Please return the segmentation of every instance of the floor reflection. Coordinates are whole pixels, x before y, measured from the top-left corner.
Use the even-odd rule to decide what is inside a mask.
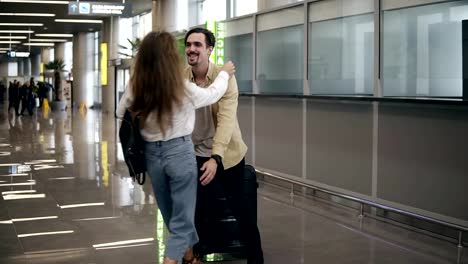
[[[0,161],[0,264],[25,263],[163,263],[164,242],[168,235],[149,183],[141,186],[132,181],[128,173],[118,141],[119,122],[112,116],[91,110],[85,113],[75,112],[35,112],[33,116],[16,116],[6,111],[6,106],[0,103]],[[291,198],[289,192],[276,187],[262,184],[259,190],[258,205],[258,219],[262,237],[266,264],[335,263],[467,263],[467,253],[448,242],[368,218],[358,219],[354,210],[309,199]],[[215,254],[205,257],[208,262],[220,262],[236,256]],[[223,263],[246,263],[245,260],[232,260]]]

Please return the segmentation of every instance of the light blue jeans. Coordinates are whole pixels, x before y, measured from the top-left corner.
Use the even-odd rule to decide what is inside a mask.
[[[145,147],[145,155],[148,173],[149,174],[158,205],[170,235],[166,243],[165,257],[175,260],[180,261],[187,249],[198,242],[198,237],[195,226],[194,221],[197,187],[197,167],[193,144],[190,135],[165,141],[146,142]]]

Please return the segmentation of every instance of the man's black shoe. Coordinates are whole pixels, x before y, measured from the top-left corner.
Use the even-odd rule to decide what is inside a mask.
[[[247,260],[247,264],[264,264],[264,260],[263,257],[256,257],[258,258],[249,259]]]

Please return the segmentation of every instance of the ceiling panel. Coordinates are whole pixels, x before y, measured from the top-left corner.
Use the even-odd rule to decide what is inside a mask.
[[[54,33],[64,33],[71,34],[79,32],[90,32],[101,31],[102,24],[74,23],[61,23],[53,21],[57,19],[102,19],[106,17],[90,16],[84,16],[68,15],[68,5],[60,4],[14,3],[4,2],[0,0],[0,13],[50,13],[55,14],[55,17],[40,17],[18,16],[4,16],[0,15],[0,30],[34,30],[33,34],[10,34],[13,36],[25,36],[33,38],[40,38],[34,36],[35,34]],[[127,0],[124,2],[132,4],[132,16],[151,11],[152,0]],[[26,51],[30,50],[33,53],[40,53],[41,48],[35,47],[30,48],[21,44],[17,45],[12,44],[12,48],[16,50]],[[1,23],[40,23],[44,25],[37,27],[17,26],[2,26]],[[122,3],[122,0],[109,0],[99,1],[91,0],[85,2],[105,2]],[[9,48],[11,44],[0,44],[0,48]],[[0,36],[9,36],[9,33],[0,33]],[[0,57],[7,57],[4,55],[0,54]],[[0,39],[0,41],[4,41],[8,39]]]

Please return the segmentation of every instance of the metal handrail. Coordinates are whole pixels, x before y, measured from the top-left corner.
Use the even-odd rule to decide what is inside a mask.
[[[329,190],[300,181],[281,176],[275,175],[271,173],[256,169],[256,172],[266,176],[270,177],[298,185],[329,194],[335,196],[357,202],[361,204],[360,215],[363,216],[363,203],[371,206],[398,213],[410,216],[416,218],[435,223],[453,228],[459,231],[458,247],[463,247],[463,232],[468,231],[468,227],[463,226],[430,217],[418,214],[408,211],[392,207],[378,203],[365,199],[356,197],[333,191]]]

